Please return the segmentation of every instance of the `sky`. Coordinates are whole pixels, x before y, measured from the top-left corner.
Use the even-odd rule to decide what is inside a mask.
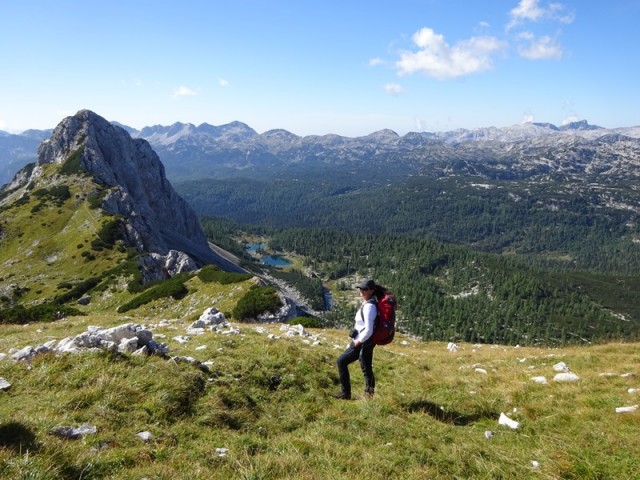
[[[106,119],[136,128],[177,123],[221,125],[240,120],[260,133],[280,127],[298,135],[321,135],[332,133],[354,138],[387,128],[399,133],[509,126],[532,121],[560,125],[581,119],[608,128],[640,125],[640,0],[384,0],[328,0],[309,2],[302,0],[109,0],[0,0],[0,130],[16,134],[27,129],[53,129],[63,118],[88,108]]]

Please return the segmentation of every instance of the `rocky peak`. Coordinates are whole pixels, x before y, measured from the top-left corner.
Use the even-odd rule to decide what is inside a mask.
[[[127,243],[139,251],[154,254],[159,263],[175,262],[176,251],[188,255],[199,265],[213,263],[227,270],[239,270],[236,266],[228,262],[211,250],[195,214],[185,201],[177,194],[166,178],[164,166],[147,141],[142,139],[133,139],[124,129],[114,125],[98,115],[88,110],[81,110],[75,115],[64,119],[55,129],[51,137],[43,142],[38,151],[37,166],[50,163],[63,163],[73,155],[80,157],[80,165],[100,184],[109,189],[102,206],[106,212],[120,216],[124,219]],[[38,175],[43,169],[35,168],[33,175]],[[185,259],[182,263],[186,265],[191,264]]]

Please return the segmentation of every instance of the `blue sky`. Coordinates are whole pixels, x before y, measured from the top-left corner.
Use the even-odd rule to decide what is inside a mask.
[[[640,0],[420,0],[372,1],[232,0],[226,1],[98,0],[0,0],[0,130],[16,133],[29,128],[51,129],[63,118],[87,107],[104,117],[136,128],[184,122],[218,125],[240,120],[260,132],[281,127],[299,135],[335,133],[355,137],[388,127],[402,135],[410,131],[445,131],[457,128],[500,127],[531,121],[561,124],[580,118],[605,127],[640,126],[640,26]]]

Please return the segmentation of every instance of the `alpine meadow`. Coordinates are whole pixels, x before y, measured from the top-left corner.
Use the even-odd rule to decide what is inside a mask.
[[[219,126],[178,124],[135,131],[83,109],[43,135],[44,141],[1,192],[0,253],[0,476],[10,479],[413,478],[634,478],[640,470],[635,424],[640,386],[637,379],[639,254],[637,181],[640,151],[635,129],[611,131],[582,122],[560,128],[547,124],[497,130],[401,136],[387,130],[364,137],[298,137],[282,130],[259,134],[240,122]],[[357,305],[356,283],[371,276],[398,297],[398,332],[391,344],[375,348],[376,395],[365,397],[362,377],[355,372],[353,401],[334,400],[339,383],[335,360],[347,342]]]

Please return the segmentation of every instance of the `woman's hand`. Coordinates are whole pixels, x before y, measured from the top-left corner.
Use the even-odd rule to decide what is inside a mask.
[[[353,344],[354,348],[359,348],[361,346],[361,342],[358,340],[354,340]]]

